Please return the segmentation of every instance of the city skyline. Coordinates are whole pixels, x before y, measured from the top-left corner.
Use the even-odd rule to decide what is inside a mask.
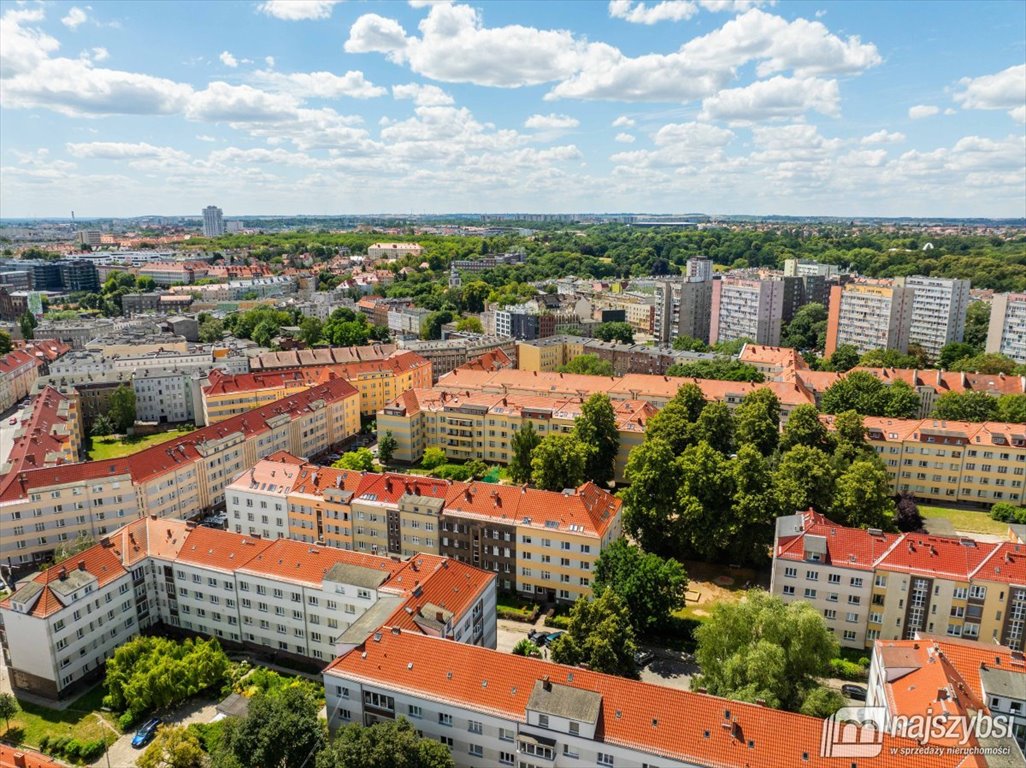
[[[212,202],[232,214],[439,213],[458,211],[695,211],[755,215],[1020,217],[1026,214],[1026,6],[1013,3],[769,3],[719,0],[589,3],[344,3],[273,1],[205,4],[187,18],[171,3],[4,3],[0,28],[2,123],[0,217],[127,217],[156,213],[195,215]]]

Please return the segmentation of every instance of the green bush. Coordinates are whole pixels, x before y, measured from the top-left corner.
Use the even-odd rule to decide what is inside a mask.
[[[207,754],[212,754],[216,749],[227,720],[216,721],[218,722],[204,723],[194,723],[187,726],[187,731],[196,736],[199,741],[201,747]]]
[[[570,625],[570,617],[567,613],[563,615],[559,615],[547,616],[544,620],[544,626],[566,631]]]
[[[865,679],[867,672],[867,667],[844,659],[837,658],[830,660],[830,672],[831,676],[841,679],[851,681],[857,681]]]
[[[1004,502],[998,502],[992,506],[990,513],[990,517],[997,521],[1018,524],[1026,524],[1026,508],[1016,506],[1010,503]]]
[[[469,481],[473,476],[473,469],[470,465],[450,464],[446,463],[436,467],[432,471],[432,476],[441,479],[459,481]]]
[[[44,753],[48,753],[48,749],[51,740],[49,734],[44,734],[41,738],[39,744],[39,750]]]
[[[76,762],[79,760],[81,752],[81,743],[76,739],[71,738],[66,744],[63,751],[63,755],[65,759],[72,762]]]
[[[96,761],[104,752],[106,748],[105,742],[101,739],[97,739],[82,743],[79,753],[80,759],[86,763],[91,763]]]
[[[515,621],[527,622],[531,621],[533,612],[526,610],[508,607],[498,606],[496,610],[496,614],[497,618],[506,620]]]
[[[120,715],[117,722],[119,729],[126,732],[133,725],[136,719],[132,711],[130,710]]]

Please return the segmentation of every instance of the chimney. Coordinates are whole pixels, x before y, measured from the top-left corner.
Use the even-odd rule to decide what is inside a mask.
[[[542,683],[544,691],[552,691],[552,685],[549,676],[545,675],[542,679]]]
[[[26,760],[27,760],[25,753],[21,752],[16,752],[13,757],[14,763],[15,768],[26,768],[27,764]]]
[[[59,570],[58,574],[61,581],[66,580],[67,576],[67,572],[65,567],[62,566]]]
[[[78,560],[78,568],[79,570],[84,572],[86,569],[86,565],[84,560],[80,560],[79,562]]]

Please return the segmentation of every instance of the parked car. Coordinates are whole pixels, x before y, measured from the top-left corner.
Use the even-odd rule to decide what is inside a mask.
[[[867,689],[862,686],[850,684],[844,684],[841,689],[843,695],[851,699],[859,701],[866,701],[867,697]]]
[[[141,748],[145,746],[155,737],[156,733],[162,722],[160,718],[153,718],[142,725],[138,730],[132,739],[131,743],[133,748]]]
[[[635,652],[635,662],[638,667],[643,667],[649,663],[654,659],[654,654],[650,651],[643,650]]]
[[[565,633],[562,631],[557,631],[542,635],[540,645],[545,646],[550,646],[554,641]]]

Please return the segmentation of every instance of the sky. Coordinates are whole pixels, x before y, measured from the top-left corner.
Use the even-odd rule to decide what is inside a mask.
[[[965,2],[761,2],[757,0],[658,0],[473,2],[285,0],[194,2],[1,2],[0,7],[0,217],[196,215],[209,203],[222,207],[227,217],[257,215],[485,212],[691,212],[767,215],[1026,217],[1026,4],[1017,0]]]

